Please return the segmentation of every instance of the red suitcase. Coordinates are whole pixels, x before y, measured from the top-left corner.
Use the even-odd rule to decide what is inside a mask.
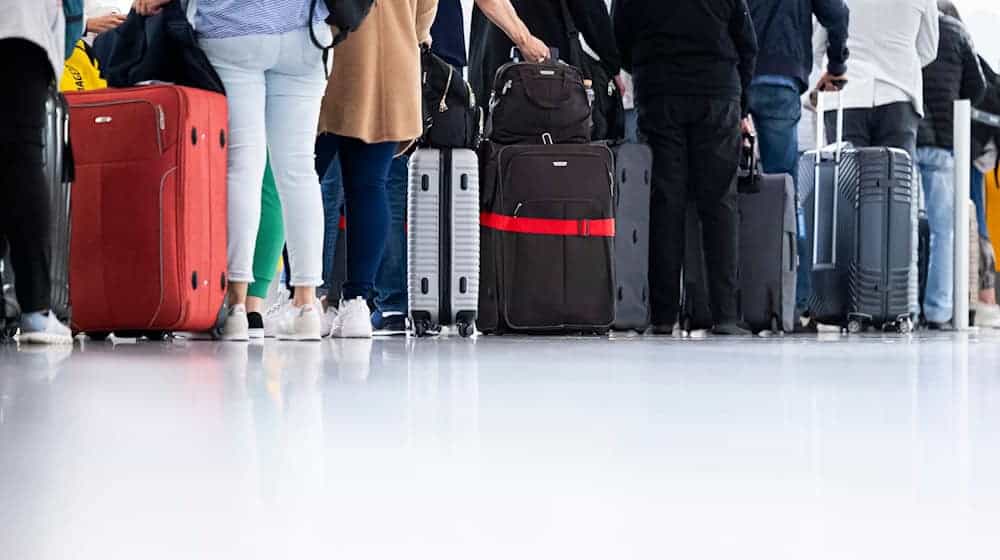
[[[226,237],[227,102],[223,95],[184,87],[157,85],[66,94],[70,109],[70,133],[76,168],[71,215],[70,283],[74,329],[100,338],[111,332],[159,336],[168,331],[204,331],[213,328],[226,292]]]

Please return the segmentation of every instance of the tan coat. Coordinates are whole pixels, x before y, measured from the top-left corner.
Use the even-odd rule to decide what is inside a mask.
[[[437,0],[378,0],[361,27],[333,50],[333,69],[323,101],[318,132],[329,132],[360,139],[368,143],[409,141],[420,136],[422,132],[421,70],[419,45],[430,40],[430,28],[437,13]]]

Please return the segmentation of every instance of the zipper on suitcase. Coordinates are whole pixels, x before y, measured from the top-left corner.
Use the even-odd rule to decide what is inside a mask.
[[[72,109],[79,109],[86,108],[90,109],[97,108],[133,104],[142,104],[147,105],[154,109],[155,119],[156,136],[159,152],[162,156],[164,150],[163,145],[162,133],[166,127],[164,110],[161,105],[155,104],[149,101],[137,99],[127,100],[105,102],[80,104],[72,106]],[[97,124],[112,123],[112,116],[98,116]]]
[[[438,323],[442,325],[452,323],[451,295],[452,265],[451,261],[452,233],[451,215],[452,211],[452,153],[450,149],[443,149],[441,153],[440,170],[439,175],[441,179],[440,192],[439,223],[440,241],[439,245],[440,255],[439,261],[440,265],[439,272],[440,283],[439,288],[439,314]]]

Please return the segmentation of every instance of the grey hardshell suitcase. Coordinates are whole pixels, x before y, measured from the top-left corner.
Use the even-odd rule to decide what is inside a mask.
[[[837,113],[837,142],[834,147],[805,153],[800,168],[800,184],[806,192],[803,201],[809,238],[807,258],[812,265],[812,291],[808,303],[808,310],[817,322],[846,326],[850,332],[859,332],[869,326],[880,328],[894,327],[901,333],[910,332],[919,309],[917,259],[919,205],[911,157],[904,150],[884,147],[860,148],[845,147],[842,141],[843,111],[841,103]],[[823,139],[823,119],[819,118],[818,141]],[[819,112],[823,115],[821,94]]]
[[[615,163],[616,198],[615,203],[615,264],[616,270],[615,317],[614,330],[632,330],[643,332],[650,324],[649,276],[650,194],[651,190],[652,150],[644,144],[623,143],[612,146]]]
[[[796,202],[794,182],[788,174],[763,174],[758,182],[760,192],[739,195],[740,231],[740,259],[739,263],[740,307],[743,321],[754,331],[792,332],[794,328],[796,295],[796,267],[798,260],[796,234]]]
[[[49,268],[51,289],[50,294],[50,308],[60,320],[67,321],[70,315],[69,282],[70,212],[70,181],[72,173],[71,151],[69,147],[68,109],[65,98],[53,87],[46,102],[46,126],[44,138],[43,154],[46,179],[49,183],[50,211],[50,238],[51,248]]]
[[[456,325],[460,336],[467,337],[474,333],[477,316],[479,285],[479,158],[473,150],[424,148],[416,151],[410,160],[410,179],[408,193],[408,288],[410,320],[415,334],[421,336],[439,332],[442,325]]]

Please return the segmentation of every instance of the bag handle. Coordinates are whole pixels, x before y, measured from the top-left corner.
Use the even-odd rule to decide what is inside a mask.
[[[818,92],[816,109],[817,115],[817,149],[814,174],[813,265],[813,270],[828,270],[835,269],[837,265],[837,240],[839,212],[839,198],[840,164],[842,159],[844,116],[843,91],[837,92],[836,142],[833,161],[832,204],[831,234],[830,247],[831,254],[829,262],[821,262],[819,254],[819,237],[821,180],[821,170],[824,164],[829,166],[830,162],[826,160],[824,147],[825,129],[825,92]]]

